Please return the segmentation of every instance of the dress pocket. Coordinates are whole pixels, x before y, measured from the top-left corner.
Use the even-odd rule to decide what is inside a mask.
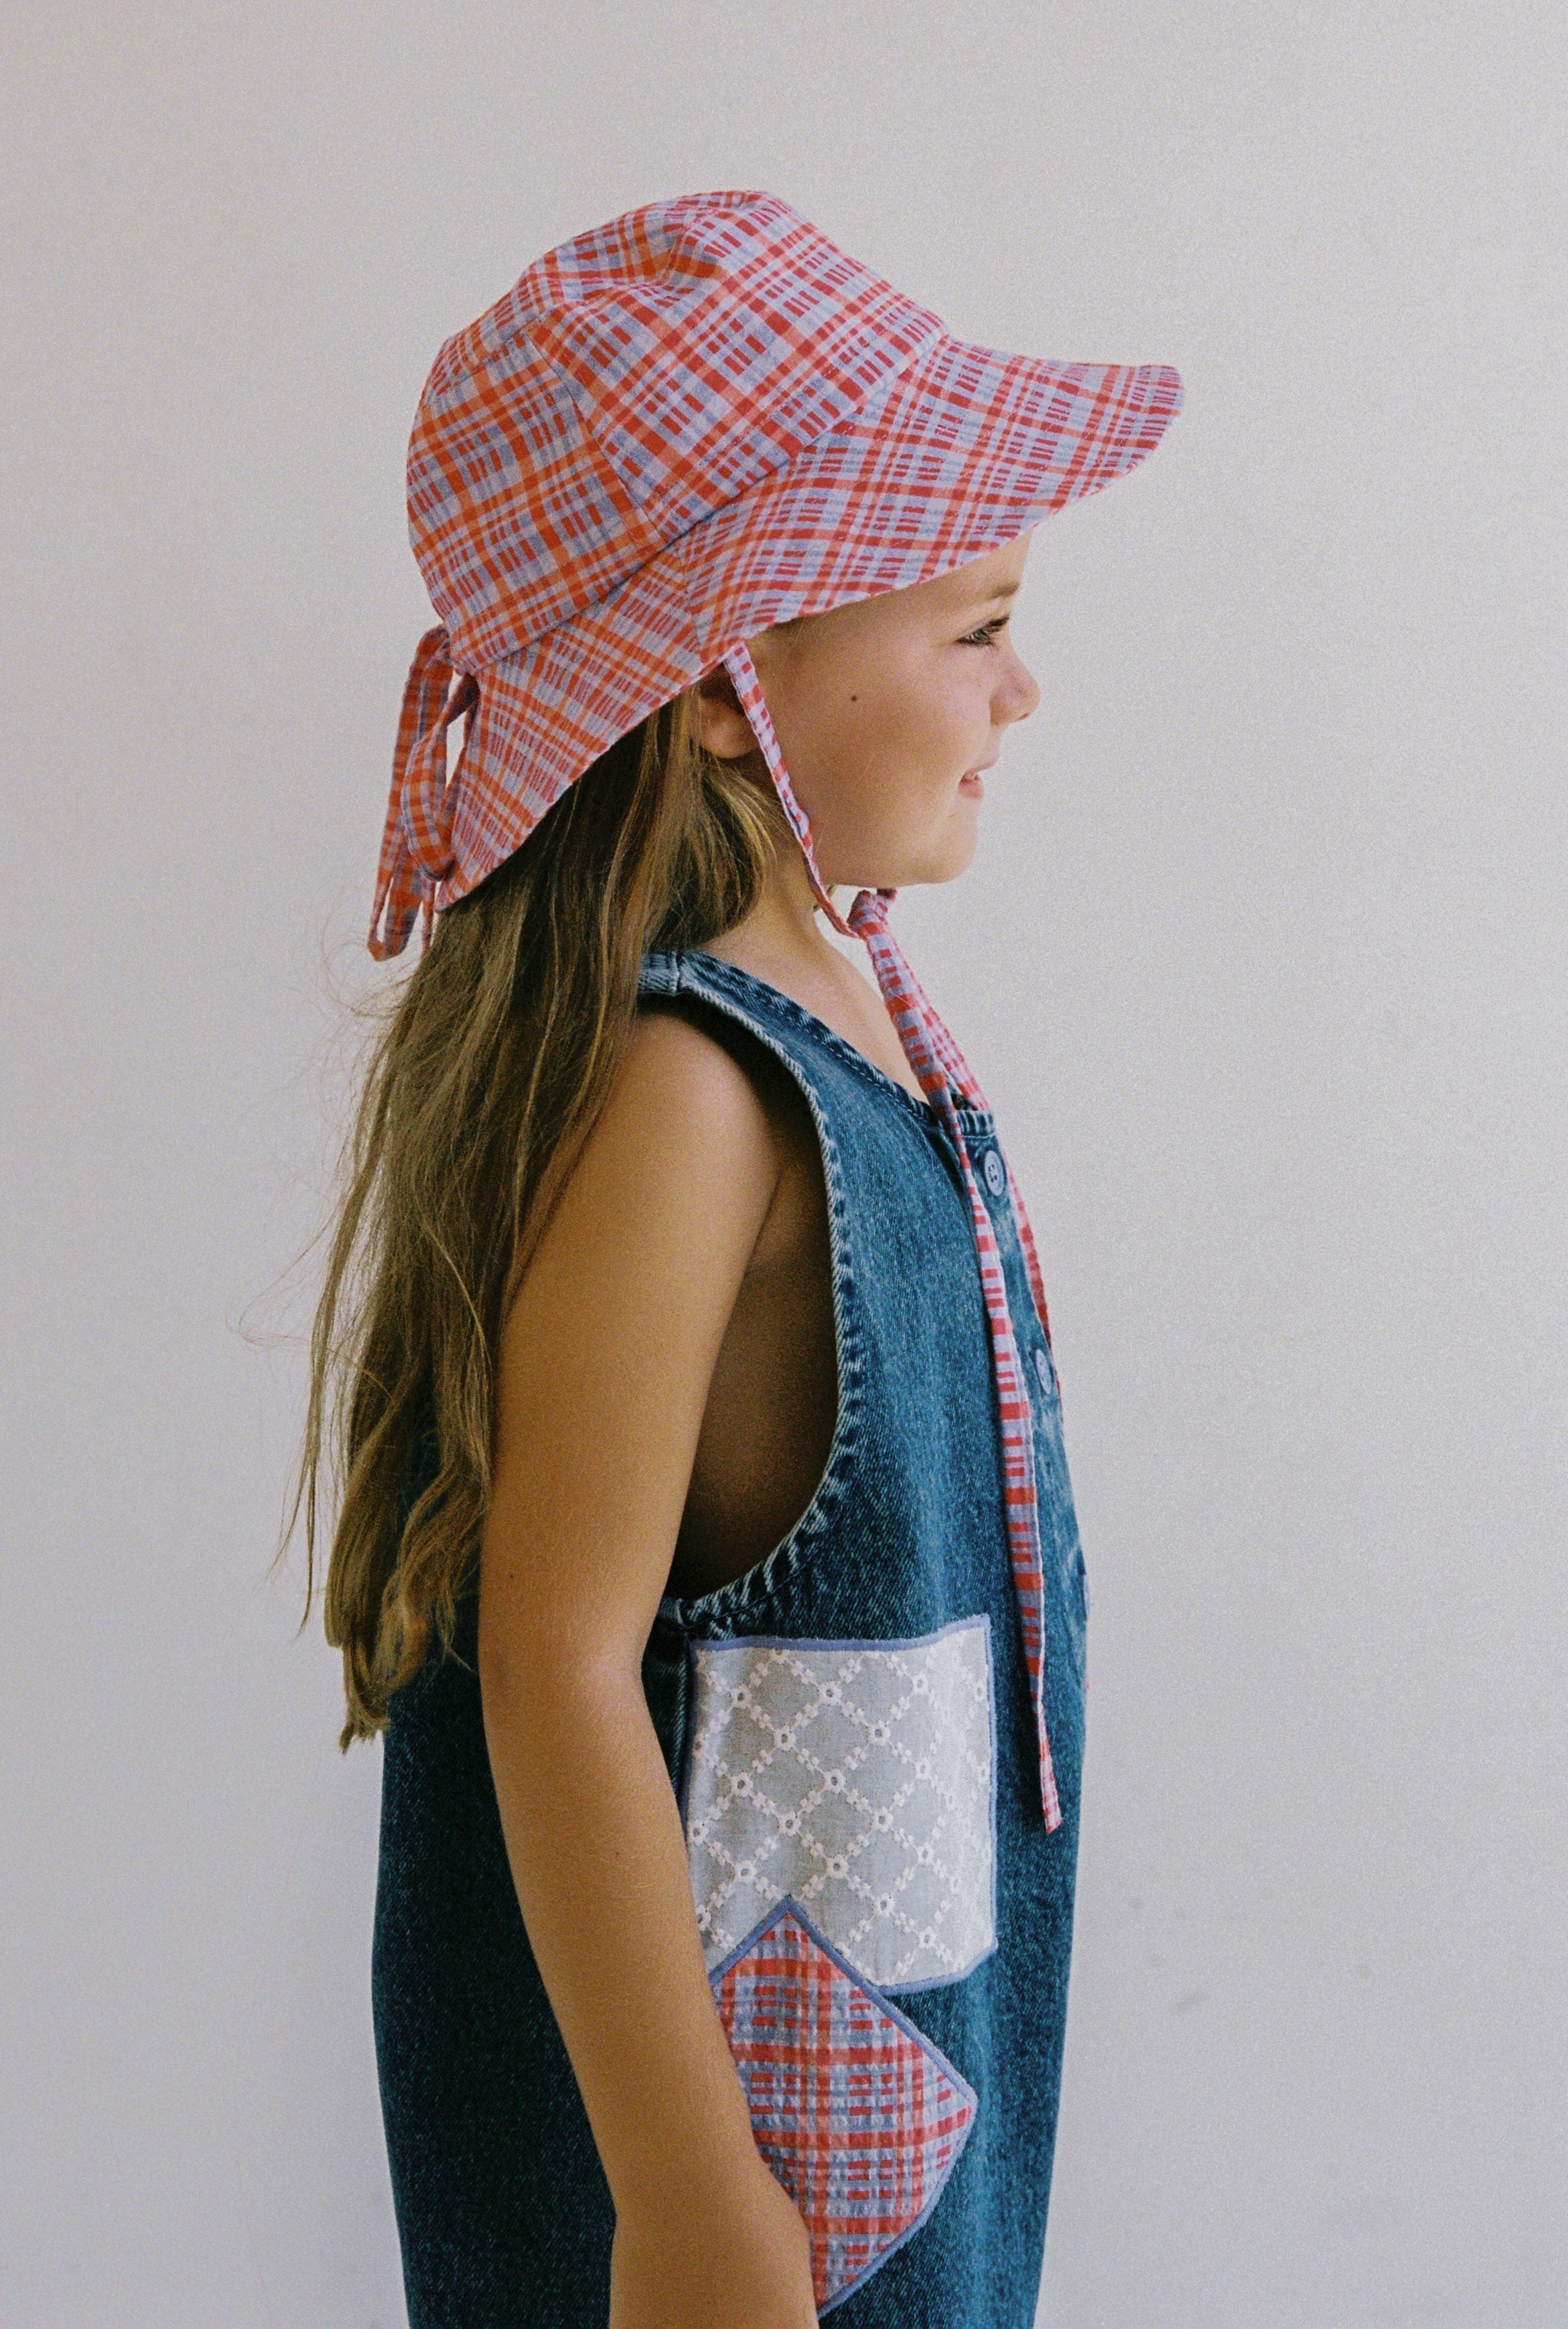
[[[989,1620],[980,1614],[921,1637],[875,1642],[759,1637],[692,1641],[688,1749],[681,1798],[694,1893],[709,1973],[780,1899],[791,1897],[864,1982],[899,1992],[960,1981],[996,1947],[994,1808],[995,1723]]]
[[[759,2150],[803,2216],[809,2234],[817,2307],[824,2315],[861,2287],[923,2222],[940,2197],[967,2140],[978,2107],[976,2095],[948,2059],[838,1953],[792,1898],[785,1896],[710,1975],[746,2098]]]

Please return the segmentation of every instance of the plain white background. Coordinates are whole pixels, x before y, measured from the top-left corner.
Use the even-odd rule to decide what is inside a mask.
[[[953,889],[906,900],[906,941],[987,1082],[1032,1201],[1052,1297],[1092,1598],[1090,1758],[1080,1923],[1044,2317],[1059,2329],[1546,2329],[1568,2317],[1563,1563],[1564,1233],[1563,587],[1567,28],[1556,0],[1000,0],[985,6],[66,1],[14,9],[6,35],[6,2193],[0,2311],[11,2329],[395,2329],[403,2321],[366,1994],[380,1751],[336,1748],[336,1664],[315,1629],[298,1639],[298,1579],[267,1580],[303,1383],[309,1269],[274,1284],[319,1218],[352,1060],[338,998],[380,977],[360,951],[402,673],[428,612],[406,544],[401,467],[415,398],[441,339],[500,294],[533,257],[633,203],[704,187],[762,185],[789,199],[967,336],[1064,358],[1173,363],[1188,410],[1136,476],[1051,523],[1017,620],[1044,693],[996,774],[977,865]]]

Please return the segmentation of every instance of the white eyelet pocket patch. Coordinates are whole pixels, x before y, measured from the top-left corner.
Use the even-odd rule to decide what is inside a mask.
[[[864,1978],[883,1988],[908,1989],[956,1982],[995,1948],[994,1716],[989,1620],[982,1615],[920,1639],[846,1643],[752,1638],[691,1643],[692,1695],[685,1807],[689,1864],[707,1965],[711,1972],[786,1894],[798,1900],[827,1939]]]

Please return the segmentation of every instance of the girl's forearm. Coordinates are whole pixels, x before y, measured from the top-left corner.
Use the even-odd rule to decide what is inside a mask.
[[[538,1639],[499,1650],[481,1636],[480,1672],[487,1742],[508,1853],[528,1935],[573,2066],[619,2215],[639,2211],[763,2167],[704,1965],[677,1806],[637,1670],[623,1658],[590,1657]]]

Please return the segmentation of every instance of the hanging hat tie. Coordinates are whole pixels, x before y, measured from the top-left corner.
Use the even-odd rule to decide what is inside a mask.
[[[417,915],[422,914],[424,941],[430,942],[435,890],[453,871],[452,825],[463,756],[449,779],[447,731],[455,719],[469,714],[462,746],[466,752],[478,696],[477,683],[471,674],[456,673],[449,660],[449,639],[445,625],[436,625],[420,639],[406,681],[394,751],[392,778],[369,939],[370,951],[380,960],[401,951]]]
[[[794,792],[749,650],[742,645],[723,659],[804,856],[815,900],[836,929],[866,943],[880,991],[912,1070],[952,1146],[968,1199],[987,1319],[1002,1450],[1003,1490],[1009,1552],[1037,1742],[1041,1798],[1047,1832],[1061,1826],[1062,1815],[1044,1710],[1044,1585],[1034,1442],[1034,1413],[1009,1308],[1000,1246],[971,1161],[969,1142],[960,1110],[988,1114],[983,1094],[952,1036],[914,976],[892,931],[888,912],[896,891],[861,890],[846,919],[838,912],[818,869],[809,824]],[[1009,1171],[1006,1181],[1042,1326],[1050,1338],[1034,1241]]]

